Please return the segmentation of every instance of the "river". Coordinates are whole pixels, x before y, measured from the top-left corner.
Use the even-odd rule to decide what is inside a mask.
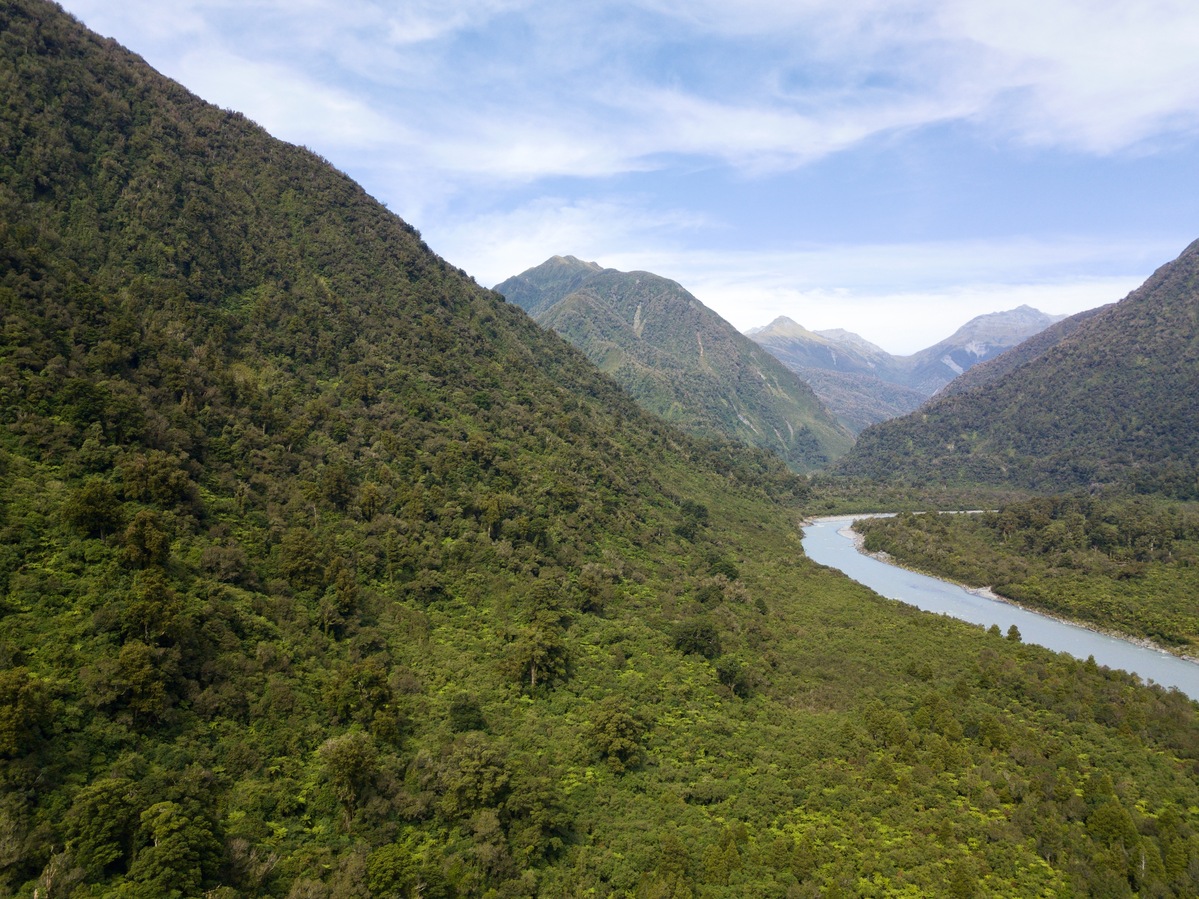
[[[1011,625],[1017,626],[1023,640],[1083,659],[1092,656],[1098,664],[1135,673],[1143,680],[1178,689],[1193,700],[1199,700],[1199,665],[1165,652],[1101,633],[970,591],[958,585],[891,565],[858,551],[849,530],[854,520],[868,516],[855,516],[819,519],[804,528],[804,549],[809,558],[821,564],[839,569],[852,579],[889,598],[899,600],[923,610],[947,615],[986,627],[996,623],[1005,634]]]

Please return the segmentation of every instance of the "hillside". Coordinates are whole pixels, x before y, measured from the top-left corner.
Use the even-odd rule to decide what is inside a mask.
[[[1181,497],[1199,496],[1199,432],[1194,425],[1199,419],[1199,246],[1196,242],[1121,302],[1061,325],[1064,330],[1048,335],[1046,349],[1034,358],[1018,357],[1023,364],[974,388],[936,399],[913,415],[879,425],[863,433],[843,470],[862,476],[913,482],[1011,484],[1046,490],[1120,482]]]
[[[497,291],[578,347],[603,371],[611,376],[645,408],[696,435],[732,437],[748,445],[774,451],[800,473],[823,467],[847,450],[853,438],[831,418],[806,384],[675,282],[647,272],[623,273],[570,257],[557,256],[496,286]]]
[[[41,0],[7,0],[0,12],[0,548],[0,891],[19,897],[425,897],[967,895],[1195,895],[1199,888],[1199,722],[1195,703],[1133,679],[891,603],[804,559],[796,532],[807,487],[770,454],[688,436],[641,409],[571,346],[428,250],[417,233],[326,162],[198,99]]]
[[[943,341],[909,356],[894,356],[853,333],[840,329],[812,332],[783,316],[761,328],[751,329],[747,334],[811,385],[819,398],[855,435],[867,426],[911,412],[966,371],[999,355],[1063,318],[1045,314],[1023,305],[1017,309],[977,316]]]

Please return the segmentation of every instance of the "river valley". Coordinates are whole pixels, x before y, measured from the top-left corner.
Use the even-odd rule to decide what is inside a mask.
[[[1098,664],[1137,673],[1143,680],[1179,690],[1194,700],[1199,700],[1199,665],[1170,653],[1066,622],[954,584],[890,564],[858,551],[850,528],[855,520],[868,516],[860,515],[815,520],[804,528],[804,550],[813,561],[837,569],[881,595],[901,601],[926,611],[947,615],[983,626],[998,625],[1005,633],[1015,624],[1023,640],[1084,659],[1092,655]]]

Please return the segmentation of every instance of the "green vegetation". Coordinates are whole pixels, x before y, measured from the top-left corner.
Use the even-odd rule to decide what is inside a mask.
[[[584,352],[601,370],[610,375],[645,408],[695,435],[728,439],[777,453],[797,472],[824,468],[848,449],[853,438],[823,407],[808,385],[774,357],[739,332],[675,282],[647,272],[624,273],[568,257],[556,257],[498,285],[496,289]]]
[[[1140,498],[1101,498],[1089,496],[1061,496],[1014,503],[993,512],[977,515],[903,515],[890,519],[864,520],[858,523],[869,551],[885,551],[904,563],[971,586],[991,586],[1001,595],[1036,608],[1093,625],[1150,640],[1177,651],[1199,655],[1199,612],[1193,599],[1199,592],[1199,509]]]
[[[1199,326],[1199,245],[1197,241],[1121,302],[1051,334],[1042,353],[992,379],[978,378],[974,388],[945,394],[908,416],[868,428],[837,468],[845,474],[899,484],[987,485],[1031,489],[1044,494],[1105,485],[1123,485],[1142,493],[1159,493],[1181,499],[1199,499]]]
[[[1195,703],[1114,673],[888,602],[803,558],[796,528],[809,488],[773,457],[721,442],[699,443],[644,412],[570,346],[426,250],[418,235],[312,154],[274,141],[240,116],[208,107],[44,2],[11,0],[0,7],[0,396],[0,893],[26,897],[640,896],[1195,895],[1199,888],[1199,722]]]

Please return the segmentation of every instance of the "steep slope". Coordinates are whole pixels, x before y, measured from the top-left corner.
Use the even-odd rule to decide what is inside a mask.
[[[1117,481],[1183,496],[1199,495],[1199,300],[1199,246],[1196,242],[1121,302],[1065,326],[1068,335],[1050,334],[1051,345],[1041,355],[976,388],[935,400],[913,415],[867,430],[845,465],[845,470],[878,478],[944,482],[1009,483],[1049,490]]]
[[[786,368],[673,281],[645,272],[622,273],[569,257],[558,257],[496,286],[497,291],[526,308],[543,325],[561,334],[633,395],[646,408],[695,434],[728,436],[777,453],[798,472],[823,467],[847,450],[853,439],[823,408],[811,389]]]
[[[321,160],[195,98],[40,0],[7,0],[0,20],[0,624],[0,894],[21,896],[234,897],[896,894],[1196,895],[1199,857],[1196,706],[1176,694],[890,603],[804,560],[794,529],[804,486],[771,455],[715,442],[701,445],[642,410],[566,343],[426,249],[415,232]]]

